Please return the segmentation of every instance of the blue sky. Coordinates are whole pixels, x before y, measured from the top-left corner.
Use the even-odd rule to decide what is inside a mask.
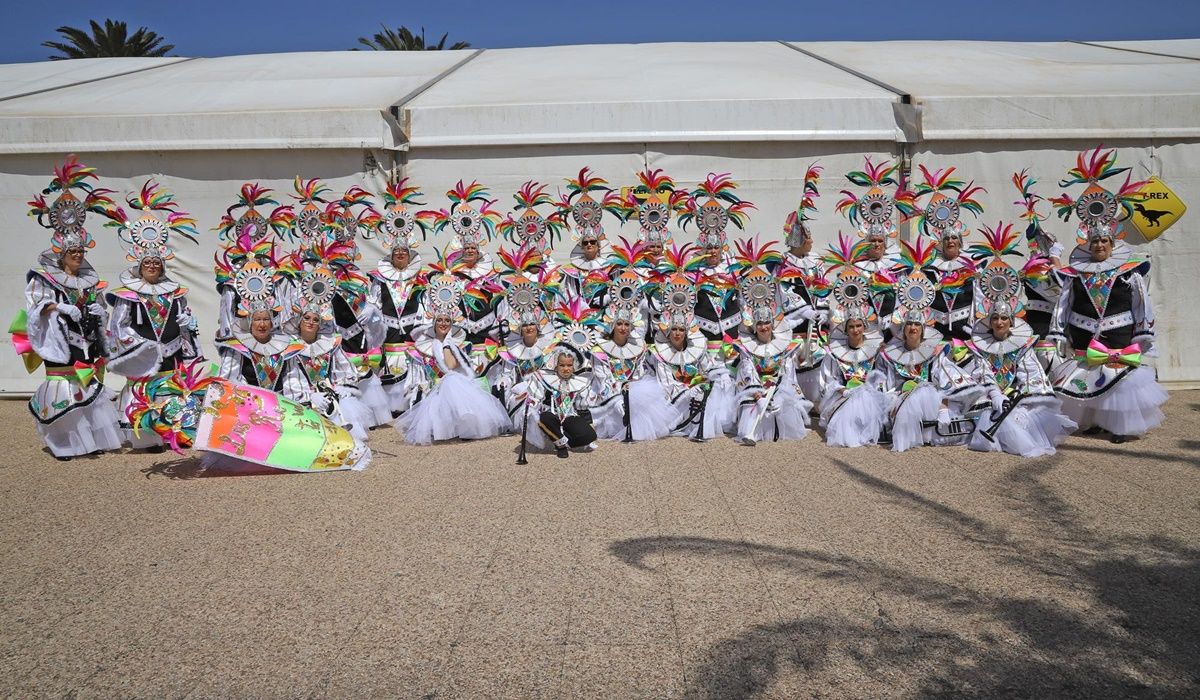
[[[563,44],[674,41],[960,39],[1042,41],[1070,39],[1093,40],[1200,38],[1200,0],[1179,0],[1148,3],[1066,0],[963,0],[940,2],[823,0],[716,2],[706,0],[643,2],[557,0],[405,2],[398,0],[293,0],[289,2],[209,0],[205,2],[162,0],[56,0],[37,2],[22,0],[7,3],[0,24],[0,63],[42,60],[51,52],[39,43],[58,38],[54,30],[59,25],[86,26],[88,19],[109,17],[152,28],[177,46],[174,55],[203,56],[310,50],[342,50],[354,47],[358,37],[378,32],[380,25],[424,27],[433,38],[449,31],[451,40],[466,40],[479,47],[494,48]]]

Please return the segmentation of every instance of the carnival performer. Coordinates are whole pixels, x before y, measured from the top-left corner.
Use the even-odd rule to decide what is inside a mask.
[[[465,339],[471,349],[469,368],[479,377],[483,377],[495,360],[494,352],[489,352],[488,339],[492,340],[491,350],[499,340],[499,331],[496,314],[496,294],[502,289],[495,282],[496,271],[491,256],[482,246],[494,238],[504,217],[493,208],[495,204],[484,185],[474,181],[466,186],[461,180],[445,194],[452,204],[449,209],[421,211],[418,216],[429,223],[434,233],[442,233],[448,226],[454,234],[446,255],[446,263],[452,274],[468,284],[482,302],[468,305],[459,324],[465,333]]]
[[[273,271],[252,261],[242,266],[235,275],[233,282],[238,294],[239,304],[233,337],[217,341],[220,363],[218,373],[221,378],[275,392],[294,402],[303,403],[309,401],[309,386],[295,361],[304,345],[278,327],[282,315],[274,294]]]
[[[800,352],[800,360],[797,364],[797,383],[806,399],[815,404],[820,404],[822,390],[820,368],[824,357],[827,340],[828,300],[829,286],[823,270],[822,258],[812,253],[813,239],[806,223],[816,211],[815,200],[819,195],[818,184],[822,168],[812,164],[806,171],[801,202],[795,211],[790,213],[784,224],[785,239],[784,243],[788,250],[784,253],[781,267],[791,272],[780,275],[781,302],[786,322],[795,337],[802,338],[805,345]]]
[[[174,233],[196,243],[195,221],[174,202],[174,195],[148,179],[137,195],[128,197],[125,202],[141,215],[134,219],[119,207],[112,209],[109,215],[127,252],[126,259],[135,265],[121,273],[121,286],[106,295],[111,311],[108,328],[109,369],[128,378],[119,396],[118,405],[123,436],[134,449],[163,450],[161,438],[152,431],[135,432],[127,416],[135,391],[153,377],[170,374],[179,364],[201,356],[197,324],[187,300],[188,289],[167,276],[166,263],[174,258],[174,251],[169,244],[169,237]]]
[[[592,351],[594,386],[598,402],[592,411],[597,431],[601,438],[628,441],[645,441],[664,437],[671,432],[673,411],[664,396],[648,363],[649,355],[644,339],[644,285],[632,267],[626,267],[613,281],[607,295],[610,301],[604,316],[606,337],[598,342]]]
[[[531,372],[541,369],[547,347],[554,337],[548,324],[547,305],[553,305],[556,296],[558,273],[552,270],[548,275],[542,268],[541,256],[537,247],[526,244],[514,252],[501,248],[499,252],[502,268],[499,280],[504,290],[497,309],[503,344],[499,347],[497,359],[490,364],[485,376],[493,394],[512,409],[509,393],[512,388]]]
[[[561,240],[566,224],[562,211],[557,207],[546,190],[548,186],[531,180],[524,183],[514,196],[516,203],[513,211],[498,226],[499,233],[519,248],[527,248],[537,252],[543,269],[549,272],[558,267],[552,256],[554,243]],[[544,205],[555,207],[546,217],[536,207]]]
[[[464,283],[441,266],[430,266],[434,275],[422,280],[424,287],[423,322],[415,331],[409,377],[410,391],[414,392],[412,406],[395,423],[409,444],[427,445],[435,441],[454,439],[480,439],[495,436],[510,430],[511,424],[503,405],[493,396],[483,389],[469,363],[470,347],[462,327]]]
[[[696,301],[695,316],[697,325],[708,340],[716,342],[721,341],[727,336],[737,337],[742,320],[741,305],[737,296],[731,268],[733,261],[728,250],[726,228],[731,223],[744,232],[749,219],[748,211],[756,208],[751,202],[741,199],[734,191],[739,186],[726,174],[709,173],[708,178],[689,193],[678,221],[684,230],[693,222],[699,230],[697,244],[702,254],[703,266],[700,271],[704,279]]]
[[[708,342],[696,325],[693,312],[697,293],[694,275],[689,275],[684,265],[665,281],[662,288],[663,307],[654,344],[651,348],[651,362],[660,385],[674,410],[672,434],[685,437],[697,442],[705,441],[732,431],[736,408],[733,383],[726,365],[717,360],[717,354],[708,352]],[[668,252],[667,259],[687,260],[690,246]]]
[[[960,217],[965,210],[979,217],[983,206],[974,198],[983,188],[954,177],[955,167],[931,172],[921,164],[923,179],[914,189],[916,200],[929,197],[919,215],[921,235],[928,237],[936,244],[936,257],[926,268],[936,286],[929,312],[933,325],[950,344],[955,361],[964,361],[967,353],[965,342],[969,339],[975,316],[975,264],[964,252],[964,239],[971,233]]]
[[[388,397],[392,415],[397,416],[409,408],[410,395],[406,389],[413,332],[420,320],[421,293],[416,289],[415,280],[423,264],[415,243],[415,232],[419,229],[424,241],[429,225],[408,208],[422,205],[418,188],[408,185],[407,177],[387,187],[383,196],[387,205],[379,225],[380,239],[387,254],[369,274],[372,282],[369,293],[369,303],[380,310],[386,332],[382,345],[382,358],[379,370],[380,381]]]
[[[685,209],[689,192],[677,188],[674,180],[659,169],[645,169],[637,174],[639,184],[627,190],[624,195],[611,206],[610,210],[624,223],[636,217],[638,224],[638,241],[636,247],[638,264],[631,265],[627,254],[636,250],[622,238],[623,250],[613,247],[613,255],[610,259],[610,276],[631,271],[640,277],[644,285],[644,322],[640,327],[646,334],[644,341],[650,341],[654,318],[658,315],[657,267],[662,260],[665,249],[673,242],[669,228],[673,216],[681,214]],[[606,308],[615,302],[611,297],[601,299]]]
[[[894,219],[898,213],[903,220],[915,215],[916,211],[913,194],[900,188],[895,176],[899,165],[886,161],[876,164],[867,156],[864,170],[846,173],[847,180],[858,187],[866,187],[867,191],[860,196],[849,190],[842,190],[843,197],[835,207],[838,212],[844,214],[866,244],[862,255],[856,257],[855,264],[867,278],[889,271],[899,261],[898,230]],[[881,319],[887,319],[895,309],[894,291],[887,284],[876,285],[871,289],[870,296],[875,315]],[[883,329],[885,340],[891,335],[890,327]],[[890,192],[886,188],[896,188]]]
[[[357,439],[365,442],[368,438],[367,429],[374,421],[371,410],[362,402],[358,388],[359,374],[341,347],[342,337],[334,332],[332,302],[339,281],[329,268],[316,268],[303,273],[299,287],[299,307],[294,314],[296,325],[296,341],[303,346],[297,353],[295,361],[307,383],[307,404],[336,424],[345,428]]]
[[[597,399],[593,391],[591,378],[586,371],[586,357],[585,352],[558,338],[551,348],[543,368],[533,372],[518,386],[520,393],[516,402],[524,411],[515,417],[524,439],[537,449],[542,450],[552,447],[558,458],[568,458],[571,449],[589,453],[598,448],[598,435],[593,425],[590,407],[594,405]],[[530,413],[536,421],[536,427],[529,424]]]
[[[35,267],[26,275],[25,306],[11,328],[14,344],[31,373],[44,362],[47,375],[28,402],[42,440],[57,460],[67,461],[76,456],[119,449],[122,443],[111,393],[102,385],[106,350],[103,333],[107,313],[101,294],[105,286],[84,255],[96,243],[84,227],[87,212],[105,214],[112,205],[111,190],[95,187],[88,181],[97,179],[94,169],[81,164],[72,154],[57,168],[49,186],[29,203],[29,215],[35,217],[40,225],[52,231],[50,248],[41,253]],[[57,193],[57,198],[48,206],[45,197]],[[77,190],[83,199],[77,198],[72,190]]]
[[[280,204],[271,196],[273,191],[256,183],[246,183],[241,186],[238,200],[228,208],[215,228],[223,245],[222,258],[217,258],[217,290],[220,295],[216,340],[220,341],[233,336],[239,301],[236,297],[236,289],[229,283],[238,266],[252,259],[265,267],[269,267],[281,273],[287,273],[283,255],[276,253],[276,239],[290,236],[294,219],[294,211],[290,205],[275,206],[266,217],[255,207]],[[290,301],[292,288],[286,274],[280,274],[273,282],[276,298]],[[289,306],[280,322],[288,322],[291,311]],[[234,213],[240,209],[246,209],[235,218]]]
[[[581,169],[577,178],[567,180],[568,195],[561,198],[557,205],[560,220],[571,222],[575,244],[570,254],[569,262],[561,267],[563,302],[574,296],[582,296],[588,304],[598,311],[603,309],[603,303],[594,298],[595,294],[605,288],[603,284],[597,286],[595,282],[607,280],[607,261],[610,256],[610,247],[603,228],[603,213],[613,211],[619,204],[619,194],[612,190],[604,179],[592,175],[587,167]],[[594,192],[604,192],[599,202],[590,195]]]
[[[1144,361],[1153,356],[1154,316],[1146,281],[1151,261],[1133,250],[1118,231],[1119,223],[1130,215],[1142,182],[1131,182],[1129,175],[1115,194],[1098,183],[1130,169],[1116,167],[1115,151],[1096,150],[1079,154],[1076,166],[1060,185],[1084,184],[1088,186],[1077,201],[1065,194],[1050,201],[1065,220],[1073,211],[1080,221],[1077,237],[1082,241],[1072,252],[1067,266],[1057,271],[1064,287],[1055,309],[1048,338],[1059,344],[1063,355],[1070,351],[1074,355],[1050,369],[1050,378],[1068,416],[1082,428],[1108,431],[1114,443],[1123,443],[1131,436],[1142,435],[1161,424],[1165,417],[1160,408],[1168,396],[1156,380],[1155,370]]]
[[[779,307],[778,281],[769,271],[769,264],[778,263],[779,255],[768,244],[760,245],[754,240],[737,243],[738,289],[742,299],[744,322],[748,330],[737,338],[727,338],[737,352],[735,360],[738,409],[736,431],[737,440],[744,445],[752,446],[760,441],[796,440],[805,438],[812,404],[803,397],[796,387],[796,354],[803,340],[793,338]]]
[[[306,261],[306,268],[325,267],[338,279],[331,305],[335,330],[342,339],[341,347],[358,374],[357,388],[372,417],[369,428],[385,425],[392,421],[392,405],[377,373],[382,361],[382,345],[387,331],[380,308],[371,302],[371,279],[359,269],[358,237],[374,238],[383,218],[374,207],[369,193],[357,186],[352,186],[339,199],[328,204],[322,216],[325,238],[323,243],[314,248]]]
[[[950,358],[948,346],[939,332],[928,324],[927,309],[901,307],[896,310],[900,315],[899,333],[880,350],[876,360],[876,369],[883,374],[882,386],[892,397],[889,411],[892,451],[900,452],[925,444],[959,444],[966,440],[974,426],[960,427],[970,422],[969,415],[975,408],[975,402],[986,394],[986,388],[980,385]]]
[[[969,448],[978,451],[1001,451],[1026,457],[1033,457],[1053,454],[1058,444],[1078,427],[1061,410],[1062,402],[1054,394],[1034,350],[1035,338],[1030,327],[1013,311],[1015,299],[989,302],[987,316],[979,321],[968,344],[974,360],[967,368],[978,383],[987,386],[991,410],[983,412],[969,441]]]
[[[830,297],[830,318],[835,327],[820,366],[820,383],[824,390],[820,405],[820,424],[825,431],[826,443],[833,446],[856,447],[877,443],[886,426],[891,399],[881,390],[882,376],[874,367],[882,342],[882,336],[875,326],[873,308],[864,294],[851,298],[839,293]],[[861,283],[861,273],[854,267],[852,253],[846,256],[847,262],[831,268],[838,272],[839,284],[843,275],[850,284]]]
[[[1048,368],[1057,352],[1055,343],[1047,339],[1054,310],[1062,291],[1058,275],[1053,272],[1062,267],[1063,245],[1041,227],[1043,218],[1037,210],[1038,204],[1044,200],[1032,190],[1036,182],[1025,169],[1012,175],[1012,181],[1022,198],[1013,204],[1020,204],[1023,209],[1021,216],[1027,223],[1025,237],[1030,250],[1029,259],[1031,264],[1038,260],[1038,269],[1035,274],[1023,275],[1022,280],[1025,296],[1023,320],[1030,326],[1036,338],[1035,345],[1037,356],[1044,369]]]

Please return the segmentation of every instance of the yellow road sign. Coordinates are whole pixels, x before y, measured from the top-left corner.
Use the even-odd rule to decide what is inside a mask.
[[[1128,222],[1148,241],[1154,240],[1182,217],[1186,210],[1186,206],[1173,191],[1168,188],[1158,177],[1151,177],[1139,191],[1142,201],[1134,203],[1134,212]]]

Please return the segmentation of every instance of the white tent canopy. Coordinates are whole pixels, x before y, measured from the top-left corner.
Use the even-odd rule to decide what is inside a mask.
[[[820,245],[849,227],[832,209],[846,172],[861,167],[863,153],[933,168],[952,166],[986,188],[984,223],[1016,220],[1010,173],[1029,166],[1049,198],[1079,151],[1102,142],[1120,149],[1121,164],[1133,166],[1136,178],[1158,173],[1185,201],[1200,207],[1200,60],[1200,40],[1164,42],[1060,43],[917,42],[845,43],[803,42],[695,43],[575,46],[477,51],[296,53],[186,59],[103,59],[0,65],[0,219],[11,254],[0,260],[0,298],[10,319],[19,306],[25,273],[47,237],[26,215],[26,202],[46,185],[54,165],[72,151],[99,171],[102,185],[126,193],[152,176],[170,189],[206,232],[234,200],[242,182],[260,182],[288,204],[294,176],[323,178],[337,192],[357,184],[379,194],[390,177],[410,176],[434,209],[447,206],[443,193],[458,179],[481,181],[505,211],[517,186],[531,179],[557,186],[587,165],[615,186],[631,184],[638,168],[662,168],[682,186],[692,186],[710,172],[730,172],[742,186],[738,193],[756,204],[748,233],[779,238],[784,218],[798,203],[804,168],[816,160],[826,168],[814,231]],[[1168,381],[1200,383],[1200,330],[1187,311],[1200,305],[1200,289],[1191,281],[1200,257],[1193,215],[1144,249],[1156,257],[1152,284],[1158,315],[1161,376]],[[208,233],[199,248],[182,241],[170,272],[189,286],[203,334],[211,334],[217,308],[211,268],[216,236]],[[98,246],[88,257],[112,284],[126,264],[110,230],[89,218]],[[14,355],[0,353],[0,392],[27,392],[37,384]],[[609,236],[636,236],[635,226],[609,223]],[[1073,230],[1054,220],[1046,226],[1067,243]],[[379,250],[367,241],[363,265],[372,266]],[[426,257],[447,241],[426,242]],[[556,255],[564,260],[571,242],[561,242]]]

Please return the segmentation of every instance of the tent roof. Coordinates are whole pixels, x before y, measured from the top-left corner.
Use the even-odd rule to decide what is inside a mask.
[[[487,51],[406,105],[413,147],[519,144],[741,140],[892,140],[898,135],[891,107],[895,94],[776,42],[676,43],[566,46]]]
[[[49,61],[30,63],[0,64],[0,100],[6,100],[26,94],[51,90],[78,83],[83,83],[178,62],[186,59],[174,57],[155,58],[143,57],[78,59],[66,61]]]
[[[1036,43],[895,41],[891,42],[808,42],[795,44],[852,69],[873,76],[908,93],[921,108],[921,128],[923,140],[962,139],[1148,138],[1200,136],[1200,124],[1193,115],[1200,113],[1200,63],[1184,58],[1173,58],[1073,42]],[[1200,52],[1200,40],[1179,41],[1175,52]]]
[[[426,84],[473,52],[447,51],[439,52],[321,52],[251,55],[187,60],[149,70],[0,102],[0,127],[9,136],[0,147],[0,152],[115,151],[254,148],[394,147],[397,141],[386,113],[392,103]]]
[[[409,148],[531,144],[743,141],[801,141],[1188,138],[1200,137],[1200,60],[1200,39],[1100,44],[988,42],[806,42],[678,43],[570,46],[474,51],[406,52],[319,52],[184,59],[96,59],[0,65],[0,153],[33,153],[310,148]]]

